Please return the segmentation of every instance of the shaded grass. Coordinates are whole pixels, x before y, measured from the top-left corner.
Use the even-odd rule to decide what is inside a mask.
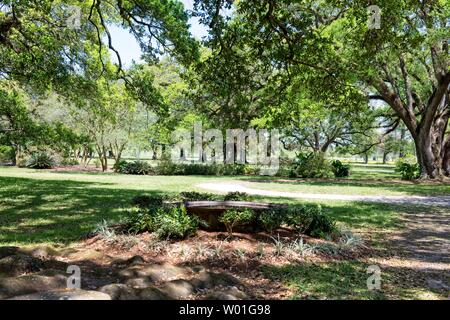
[[[137,195],[163,193],[176,193],[181,191],[194,189],[192,181],[200,182],[199,177],[159,177],[159,182],[154,179],[158,177],[76,174],[66,174],[43,172],[39,172],[31,178],[8,177],[2,176],[0,170],[0,244],[66,243],[76,241],[94,229],[96,224],[104,220],[117,220],[124,216],[132,198]],[[392,205],[368,203],[320,201],[327,213],[340,223],[353,228],[388,228],[396,226],[398,213],[411,210]],[[274,198],[254,197],[258,200],[263,201],[290,203],[305,203],[309,202],[288,198]],[[50,179],[44,179],[47,175]]]
[[[291,299],[317,299],[350,300],[407,299],[448,299],[447,291],[431,288],[422,280],[420,271],[413,270],[406,267],[400,267],[380,268],[380,290],[369,290],[367,286],[368,277],[374,274],[367,271],[370,264],[362,261],[352,260],[345,261],[335,261],[315,263],[305,262],[301,264],[291,264],[283,266],[265,265],[260,267],[263,275],[272,281],[281,282],[293,291]],[[445,272],[440,270],[432,270],[436,272]]]
[[[294,292],[292,299],[386,299],[386,297],[381,291],[371,290],[367,289],[367,279],[368,275],[366,271],[367,266],[363,263],[356,261],[337,261],[333,262],[314,264],[310,263],[294,264],[280,267],[276,266],[262,266],[261,269],[264,275],[273,281],[279,281],[291,288]]]

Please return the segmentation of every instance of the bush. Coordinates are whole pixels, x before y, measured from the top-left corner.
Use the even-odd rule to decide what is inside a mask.
[[[113,170],[116,172],[122,173],[126,173],[126,168],[128,164],[128,162],[124,160],[120,160],[122,161],[116,162],[113,166]]]
[[[14,158],[14,151],[12,147],[0,145],[0,163],[3,163],[8,164],[13,162]]]
[[[333,173],[331,165],[325,158],[323,153],[315,153],[304,153],[298,154],[296,159],[291,168],[290,176],[294,177],[311,178],[325,178],[332,177]]]
[[[36,169],[48,169],[52,168],[56,164],[52,156],[45,152],[36,152],[31,155],[26,162],[26,167]]]
[[[232,210],[227,210],[222,213],[218,220],[225,225],[229,236],[232,236],[233,230],[236,226],[241,226],[246,225],[250,223],[254,220],[255,215],[253,210],[249,209],[230,209]]]
[[[145,161],[135,160],[137,161],[130,162],[126,164],[123,170],[123,173],[137,175],[146,175],[154,173],[154,171],[150,165],[146,162]]]
[[[265,230],[271,233],[275,230],[279,228],[285,221],[285,217],[286,209],[282,208],[271,208],[261,212],[258,216],[257,221],[258,219],[258,225],[262,227]]]
[[[399,159],[396,164],[396,168],[395,171],[399,173],[400,173],[401,177],[406,180],[411,180],[419,178],[420,174],[420,167],[418,164],[406,159]]]
[[[294,228],[297,232],[309,235],[315,237],[323,237],[335,231],[335,225],[334,221],[325,214],[322,209],[321,205],[301,205],[299,206],[293,206],[289,207],[286,216],[286,223],[290,226]]]
[[[208,193],[203,193],[192,191],[188,191],[190,192],[181,192],[179,196],[180,196],[181,201],[213,201],[220,200],[220,196],[214,194]]]
[[[206,224],[197,217],[198,216],[189,215],[186,210],[184,206],[170,208],[169,210],[161,208],[157,211],[154,217],[153,222],[153,230],[160,238],[164,238],[183,239],[187,237],[195,234],[200,224]]]
[[[224,201],[247,201],[251,200],[251,198],[247,193],[243,192],[228,192],[224,197]]]
[[[243,175],[245,174],[246,166],[247,165],[241,164],[224,164],[223,167],[222,174],[225,175]]]
[[[163,205],[166,198],[165,196],[157,195],[141,195],[139,196],[135,196],[132,200],[132,204],[139,207],[140,208],[148,208],[152,206],[161,206]]]
[[[61,165],[66,166],[74,166],[79,164],[79,163],[76,159],[72,158],[63,158],[60,162]]]
[[[152,210],[141,208],[134,208],[128,211],[128,215],[125,219],[125,223],[128,232],[133,233],[140,233],[144,232],[149,231],[151,232],[154,228],[154,210]]]
[[[343,177],[348,177],[350,174],[350,166],[342,163],[340,160],[333,160],[331,163],[332,169],[334,176],[338,178]]]
[[[147,209],[134,209],[126,219],[126,223],[129,232],[136,233],[141,233],[146,231],[155,233],[159,238],[168,239],[183,239],[196,233],[199,225],[205,225],[205,223],[196,216],[189,215],[183,205],[179,206],[164,205],[160,207],[154,206]]]

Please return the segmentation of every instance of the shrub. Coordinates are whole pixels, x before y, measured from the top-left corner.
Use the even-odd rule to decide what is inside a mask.
[[[197,229],[200,224],[206,224],[197,217],[198,216],[189,215],[186,210],[187,209],[183,206],[169,208],[167,209],[161,208],[157,210],[153,218],[153,230],[159,238],[164,238],[183,239],[196,233]]]
[[[52,156],[45,152],[36,152],[31,155],[26,162],[26,166],[29,168],[38,169],[49,169],[55,166],[55,162]]]
[[[63,158],[60,162],[61,165],[66,166],[71,166],[78,165],[79,163],[77,159],[71,158]]]
[[[243,192],[228,192],[224,197],[224,201],[247,201],[251,200],[251,198],[247,193]]]
[[[217,175],[218,173],[218,168],[216,165],[210,164],[212,165],[206,164],[182,164],[178,166],[179,170],[179,174],[190,175]]]
[[[296,177],[309,178],[324,178],[331,177],[333,173],[331,165],[325,158],[323,153],[315,153],[302,153],[298,154],[296,159],[291,167],[291,171],[290,176]]]
[[[406,180],[411,180],[419,178],[420,174],[420,167],[418,164],[406,159],[399,159],[396,164],[396,168],[395,171],[399,173],[400,173],[401,177]]]
[[[254,165],[245,165],[244,168],[244,174],[247,175],[259,175],[261,168],[260,166]]]
[[[258,216],[257,221],[258,219],[258,225],[262,227],[265,230],[271,233],[275,230],[279,228],[285,221],[285,215],[286,209],[282,208],[271,208],[261,212]]]
[[[225,226],[229,235],[232,236],[233,230],[236,226],[241,226],[246,225],[253,221],[255,215],[253,210],[249,209],[233,209],[229,210],[225,210],[219,218],[219,222],[223,223]]]
[[[0,145],[0,163],[12,163],[15,155],[14,156],[14,151],[12,147]]]
[[[120,160],[122,161],[116,162],[113,166],[113,168],[115,172],[124,173],[126,173],[126,168],[128,164],[128,162],[124,160]]]
[[[225,175],[244,175],[245,173],[245,171],[246,165],[242,164],[225,164],[224,166],[223,164],[223,169],[222,174]]]
[[[322,209],[321,205],[301,205],[299,206],[292,206],[288,208],[286,215],[286,223],[290,226],[294,228],[297,232],[305,234],[316,237],[323,237],[335,231],[336,229],[334,221],[325,214]]]
[[[350,174],[350,166],[342,163],[340,160],[333,160],[331,163],[333,174],[334,172],[334,176],[338,178],[343,177],[348,177]]]
[[[159,175],[177,175],[181,173],[182,173],[182,171],[180,167],[175,163],[171,161],[170,157],[166,156],[165,156],[160,160],[155,168],[155,173]]]
[[[128,211],[128,215],[125,219],[125,224],[127,227],[127,231],[131,233],[141,233],[147,231],[151,232],[154,228],[154,210],[145,209],[141,208],[134,208]]]
[[[189,191],[187,192],[181,192],[180,195],[181,201],[211,201],[220,200],[220,196],[214,194],[208,193],[202,193],[193,191]]]
[[[135,196],[132,200],[132,204],[141,208],[147,208],[153,206],[162,206],[166,198],[165,196],[157,195],[138,195],[140,196]]]
[[[183,205],[179,206],[164,205],[159,207],[155,206],[144,209],[134,209],[129,211],[129,215],[126,219],[127,231],[132,233],[153,232],[160,238],[166,239],[170,238],[175,239],[183,239],[195,233],[200,225],[205,225],[205,223],[196,216],[189,215]]]
[[[137,160],[132,162],[127,163],[124,169],[123,173],[129,174],[140,175],[146,175],[150,174],[154,172],[152,168],[148,163],[144,161]]]

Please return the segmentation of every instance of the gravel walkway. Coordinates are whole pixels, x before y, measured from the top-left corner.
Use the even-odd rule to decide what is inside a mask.
[[[408,195],[402,196],[365,195],[354,195],[332,194],[327,194],[290,192],[255,189],[246,186],[241,183],[225,182],[216,182],[212,183],[203,183],[196,185],[197,187],[211,191],[226,192],[244,192],[252,195],[256,195],[272,197],[279,197],[292,198],[309,199],[332,200],[371,202],[382,203],[399,204],[424,205],[431,205],[446,206],[450,207],[450,196],[412,196]]]

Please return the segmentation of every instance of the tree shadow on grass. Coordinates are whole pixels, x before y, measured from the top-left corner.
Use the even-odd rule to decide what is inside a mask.
[[[104,220],[112,220],[120,218],[124,208],[130,207],[131,198],[144,193],[157,195],[158,191],[148,191],[113,188],[108,183],[34,179],[1,177],[0,182],[0,243],[27,243],[31,244],[42,243],[65,243],[77,240],[82,236],[92,231],[96,224]]]
[[[387,299],[410,299],[427,298],[431,292],[440,298],[447,299],[448,292],[443,288],[431,287],[421,272],[407,267],[381,267],[380,290],[370,290],[367,285],[369,276],[374,274],[366,272],[369,264],[355,260],[350,261],[331,261],[331,262],[291,264],[283,266],[263,265],[261,269],[264,276],[273,281],[279,281],[293,290],[292,299]],[[442,270],[429,270],[435,273],[443,274]],[[370,280],[371,284],[375,283]]]

